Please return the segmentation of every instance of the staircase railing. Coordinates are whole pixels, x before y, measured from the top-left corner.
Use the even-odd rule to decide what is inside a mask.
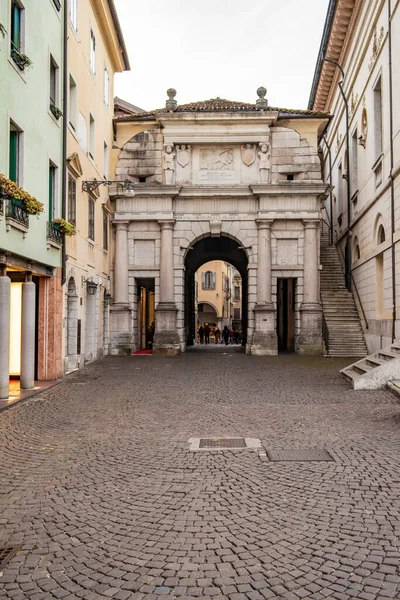
[[[327,354],[329,354],[329,332],[323,309],[322,298],[323,297],[320,298],[322,309],[322,335],[325,347]]]
[[[369,324],[362,304],[361,299],[358,292],[356,283],[352,273],[350,273],[351,277],[352,285],[352,289],[354,289],[359,307],[360,310],[365,324],[365,329],[368,330],[369,328]],[[344,263],[345,259],[344,254],[342,250],[338,244],[337,248],[339,249],[339,254],[342,260],[341,259],[342,266]]]

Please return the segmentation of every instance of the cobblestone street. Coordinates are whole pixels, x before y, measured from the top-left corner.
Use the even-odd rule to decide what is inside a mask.
[[[228,598],[234,600],[325,598],[370,600],[400,597],[399,551],[400,465],[400,404],[389,392],[354,392],[337,372],[351,361],[284,356],[267,358],[248,357],[236,350],[203,351],[192,351],[177,359],[144,356],[104,359],[69,377],[65,383],[0,413],[0,456],[1,464],[0,547],[16,549],[0,576],[0,598],[39,600],[55,598],[76,599]],[[335,460],[330,462],[271,462],[257,449],[191,451],[188,440],[197,437],[259,438],[264,449],[326,449]]]

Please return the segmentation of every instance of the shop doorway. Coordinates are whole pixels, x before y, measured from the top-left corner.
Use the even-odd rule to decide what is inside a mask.
[[[277,325],[278,347],[279,352],[295,352],[295,307],[296,285],[296,279],[289,278],[285,279],[277,279]]]
[[[151,350],[153,346],[154,329],[155,319],[155,286],[154,279],[150,278],[136,279],[137,289],[137,350]]]

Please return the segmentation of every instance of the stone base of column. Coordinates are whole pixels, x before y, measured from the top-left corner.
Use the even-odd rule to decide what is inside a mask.
[[[255,323],[254,330],[248,354],[262,356],[278,355],[278,343],[276,331],[275,305],[271,304],[257,305],[254,309]]]
[[[132,352],[132,312],[128,305],[122,304],[115,304],[110,309],[110,354],[114,356],[125,355],[130,355]]]
[[[302,355],[310,355],[314,356],[323,354],[322,331],[322,309],[319,303],[303,303],[300,308],[301,318],[301,327],[299,339],[299,353]]]
[[[177,319],[177,308],[174,302],[160,302],[157,306],[155,311],[156,315],[155,326],[155,331],[153,343],[153,354],[158,355],[164,355],[169,356],[181,354],[181,347],[176,325]]]

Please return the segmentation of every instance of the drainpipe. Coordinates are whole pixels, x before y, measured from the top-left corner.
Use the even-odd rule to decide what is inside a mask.
[[[396,319],[397,315],[396,296],[396,273],[395,250],[395,243],[394,239],[395,229],[395,195],[393,175],[394,161],[393,138],[393,84],[392,61],[392,38],[391,15],[391,0],[388,0],[388,41],[389,63],[389,120],[390,142],[390,173],[391,195],[391,259],[392,281],[392,296],[393,302],[392,325],[392,343],[395,339],[396,335]]]
[[[333,244],[333,209],[332,176],[332,158],[331,149],[329,145],[325,134],[321,137],[325,143],[327,149],[329,161],[329,173],[330,195],[330,213],[329,236],[329,243],[331,247]]]
[[[349,132],[349,108],[347,99],[343,89],[343,83],[345,76],[343,69],[336,61],[328,58],[324,58],[323,61],[333,64],[339,69],[342,77],[338,84],[345,106],[346,141],[347,161],[347,175],[346,179],[347,197],[347,227],[345,253],[345,273],[346,287],[350,292],[352,287],[351,282],[351,240],[350,217],[351,200],[350,177],[350,155]]]
[[[63,35],[63,118],[62,149],[62,182],[61,199],[62,205],[61,209],[62,213],[62,218],[66,220],[67,190],[67,169],[66,165],[67,157],[67,137],[68,107],[67,99],[68,91],[68,72],[67,55],[68,15],[68,3],[65,0],[63,10],[64,14]],[[63,286],[66,282],[66,265],[67,259],[65,243],[65,235],[62,247],[62,275],[61,282]]]

